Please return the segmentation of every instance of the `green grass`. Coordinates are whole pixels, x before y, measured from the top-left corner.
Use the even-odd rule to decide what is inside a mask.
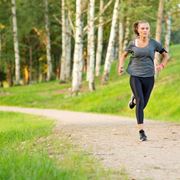
[[[99,79],[96,79],[96,91],[92,93],[93,92],[88,92],[87,83],[83,83],[83,90],[81,94],[77,97],[71,97],[69,91],[71,84],[61,85],[56,81],[20,87],[20,86],[0,90],[0,105],[12,105],[26,107],[48,108],[61,109],[66,109],[76,111],[96,112],[100,113],[115,114],[126,116],[134,117],[134,110],[129,110],[127,104],[131,95],[131,91],[129,85],[129,76],[126,74],[121,77],[118,76],[116,71],[117,67],[117,63],[115,61],[112,66],[109,83],[106,87],[99,84]],[[180,122],[180,94],[179,96],[180,88],[180,51],[178,51],[180,45],[175,45],[171,47],[171,59],[166,68],[160,73],[156,83],[148,105],[145,111],[145,118],[155,119],[160,120],[169,121]]]
[[[68,137],[61,133],[52,133],[52,129],[54,126],[54,121],[50,120],[37,116],[27,115],[18,113],[0,112],[0,179],[5,180],[9,179],[14,180],[37,180],[41,179],[46,180],[52,179],[53,180],[59,180],[57,179],[67,180],[76,179],[76,180],[109,178],[116,177],[124,179],[128,179],[127,173],[123,170],[115,171],[108,169],[104,169],[101,164],[90,155],[89,154],[73,144],[71,139],[67,138]]]
[[[0,148],[7,145],[14,143],[18,143],[19,142],[33,139],[35,137],[39,137],[44,135],[44,136],[50,133],[52,128],[54,125],[53,121],[48,120],[46,121],[41,117],[37,116],[27,115],[18,113],[6,112],[0,112]]]

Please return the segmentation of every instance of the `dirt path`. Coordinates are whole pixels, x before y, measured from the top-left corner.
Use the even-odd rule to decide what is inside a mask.
[[[36,109],[28,108],[6,107],[0,106],[0,111],[13,111],[46,116],[57,120],[57,130],[65,132],[67,135],[72,137],[74,141],[84,147],[85,149],[90,150],[95,157],[101,160],[106,167],[111,167],[115,169],[124,167],[130,175],[131,179],[141,180],[141,179],[164,180],[180,180],[180,124],[156,122],[154,121],[146,121],[146,130],[148,137],[148,142],[139,142],[138,137],[135,120],[117,116],[93,114],[89,113],[72,112],[66,111],[54,110]]]

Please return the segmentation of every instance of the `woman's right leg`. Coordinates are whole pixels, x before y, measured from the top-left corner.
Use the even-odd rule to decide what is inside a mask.
[[[130,78],[130,85],[136,100],[136,116],[139,130],[140,140],[142,141],[146,141],[147,139],[147,137],[143,129],[145,128],[143,128],[144,114],[144,104],[145,104],[144,100],[142,79],[138,77],[132,76]]]
[[[142,85],[141,81],[139,77],[131,76],[130,79],[130,84],[131,88],[136,100],[136,116],[138,125],[143,124],[144,118],[144,110],[143,112],[144,106],[144,99]]]

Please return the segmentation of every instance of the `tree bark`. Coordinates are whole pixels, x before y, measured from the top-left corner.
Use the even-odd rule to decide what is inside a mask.
[[[159,0],[159,4],[157,16],[157,20],[156,31],[156,35],[155,37],[156,41],[161,42],[162,25],[163,16],[164,4],[164,0]],[[155,53],[155,61],[154,59],[155,66],[159,64],[159,54],[157,53]],[[156,74],[158,73],[156,72],[155,72]]]
[[[128,42],[130,31],[129,32],[130,19],[131,18],[127,17],[125,23],[125,32],[123,44],[123,51],[125,49],[128,43]]]
[[[45,8],[45,24],[46,36],[47,40],[46,45],[46,49],[47,65],[47,81],[51,80],[52,76],[52,65],[51,52],[51,48],[50,33],[49,23],[48,8],[48,0],[44,0]]]
[[[77,95],[79,95],[78,94],[80,90],[82,71],[81,72],[82,62],[82,49],[83,45],[82,36],[83,31],[82,22],[82,15],[81,6],[82,0],[76,0],[76,24],[75,41],[74,59],[73,65],[72,82],[72,94]]]
[[[72,53],[71,46],[71,38],[72,40],[71,35],[72,31],[70,25],[70,23],[68,17],[66,19],[66,27],[67,31],[66,36],[66,74],[65,72],[66,76],[66,79],[69,80],[71,75],[71,51]]]
[[[62,12],[61,10],[62,18],[62,50],[61,65],[60,78],[60,82],[65,82],[70,79],[71,61],[71,31],[70,24],[68,18],[67,10],[65,8],[65,1],[63,0],[61,1],[62,5]]]
[[[171,17],[170,12],[168,12],[166,18],[165,19],[166,27],[165,42],[165,48],[167,52],[169,52],[169,48],[171,37]]]
[[[96,76],[98,77],[100,74],[101,61],[102,57],[103,43],[103,19],[102,13],[104,5],[104,0],[100,0],[100,10],[99,10],[101,15],[100,15],[99,19],[98,32],[98,40],[97,44],[96,59]]]
[[[123,44],[124,34],[124,30],[123,23],[120,19],[119,22],[119,59],[123,51]]]
[[[94,75],[95,63],[95,53],[94,36],[94,12],[95,0],[90,0],[89,5],[89,23],[88,21],[89,25],[89,52],[88,50],[89,54],[89,89],[90,91],[94,91],[95,89]]]
[[[16,84],[20,84],[20,61],[19,50],[18,35],[17,23],[16,10],[16,2],[15,0],[11,0],[12,6],[11,5],[12,15],[13,31],[14,46],[15,58],[15,82]]]
[[[66,54],[66,22],[65,7],[65,0],[61,0],[61,8],[62,24],[62,50],[61,63],[60,78],[60,82],[65,82],[66,80],[65,70]]]
[[[118,17],[119,5],[119,0],[116,0],[115,3],[113,12],[112,23],[110,35],[107,51],[105,62],[104,71],[102,82],[103,84],[107,83],[109,76],[111,66],[112,62],[112,50],[115,40],[116,26]]]

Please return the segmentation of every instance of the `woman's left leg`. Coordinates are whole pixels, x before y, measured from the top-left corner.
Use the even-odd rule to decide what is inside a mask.
[[[142,85],[143,89],[142,87],[144,99],[144,108],[145,108],[148,102],[154,85],[154,75],[153,77],[149,77],[143,78]]]

